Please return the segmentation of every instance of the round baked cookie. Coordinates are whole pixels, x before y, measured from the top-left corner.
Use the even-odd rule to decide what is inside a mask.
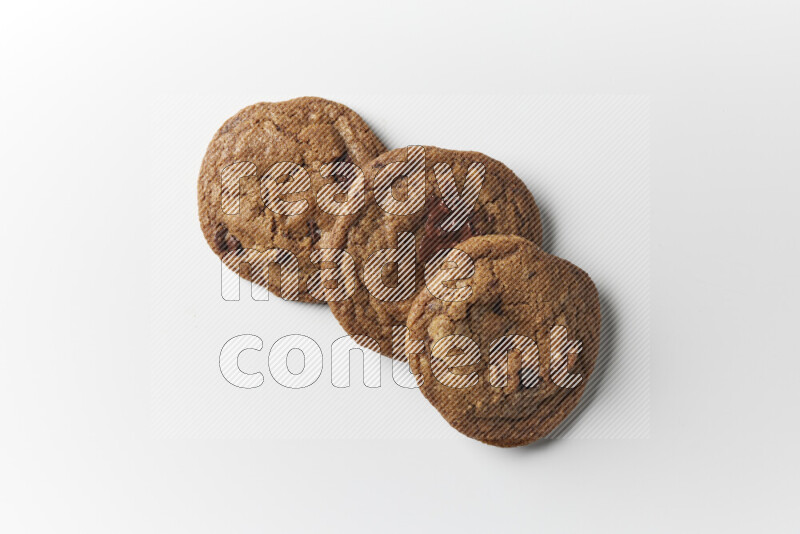
[[[424,285],[424,266],[441,250],[476,235],[497,234],[519,235],[536,243],[541,243],[542,233],[539,211],[533,196],[522,181],[504,164],[478,152],[449,150],[427,146],[413,146],[385,152],[375,159],[364,169],[366,185],[365,206],[353,215],[339,218],[332,231],[323,237],[320,247],[346,250],[354,260],[356,275],[355,288],[351,298],[328,302],[340,324],[351,337],[367,336],[376,342],[381,354],[392,356],[392,327],[404,327],[412,300]],[[387,287],[395,286],[396,291],[369,291],[367,281],[375,282],[375,271],[367,272],[367,264],[378,251],[410,243],[409,236],[413,236],[414,262],[407,271],[392,263],[379,275]],[[378,201],[386,198],[386,184],[390,183],[392,198],[407,201],[420,189],[413,184],[421,184],[419,169],[424,175],[424,202],[412,213],[405,213],[400,209]],[[459,211],[455,202],[460,195],[469,210]],[[413,284],[403,284],[410,274],[414,276]]]
[[[336,182],[345,188],[349,179],[341,176],[322,177],[320,170],[323,165],[334,162],[349,162],[361,167],[386,149],[356,112],[341,104],[315,97],[304,97],[282,102],[255,104],[243,109],[226,121],[211,140],[203,161],[198,180],[198,201],[201,226],[208,244],[230,269],[237,271],[241,263],[254,259],[254,251],[282,249],[294,255],[299,265],[299,275],[294,278],[294,291],[281,291],[281,278],[286,274],[275,267],[264,269],[253,268],[254,260],[239,272],[245,278],[262,284],[269,274],[268,289],[278,295],[308,302],[316,301],[307,291],[308,278],[318,267],[311,263],[309,256],[323,233],[332,226],[336,216],[318,209],[316,198],[321,187]],[[272,259],[286,260],[288,254],[283,254]],[[265,199],[272,199],[269,207]]]
[[[408,356],[423,394],[452,427],[467,436],[495,446],[508,447],[525,445],[546,436],[571,412],[578,402],[595,365],[599,344],[601,313],[597,290],[589,276],[570,262],[548,254],[526,239],[509,236],[483,236],[470,239],[454,247],[471,257],[475,272],[467,281],[471,289],[469,296],[460,295],[458,301],[445,301],[426,291],[420,292],[409,312],[407,345],[413,350],[415,340],[421,352]]]

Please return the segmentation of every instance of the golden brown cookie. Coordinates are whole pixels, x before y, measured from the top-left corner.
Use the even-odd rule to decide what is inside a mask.
[[[497,234],[519,235],[536,243],[541,243],[542,233],[539,212],[533,197],[524,184],[511,170],[500,162],[479,153],[416,146],[389,151],[376,158],[364,169],[366,184],[365,206],[355,214],[340,218],[319,245],[324,248],[342,249],[351,255],[355,263],[356,281],[353,294],[345,300],[328,301],[333,313],[350,336],[368,336],[376,341],[382,354],[392,356],[392,327],[405,325],[411,302],[424,284],[425,266],[441,250],[476,235]],[[411,258],[410,262],[391,263],[380,272],[376,269],[380,251],[398,247],[398,257]]]
[[[282,295],[280,279],[291,269],[290,255],[286,253],[261,256],[254,252],[246,253],[247,249],[263,251],[281,249],[295,256],[299,267],[299,289],[294,277],[296,298],[303,301],[315,301],[307,291],[307,280],[317,268],[308,258],[323,233],[332,226],[337,216],[318,209],[316,198],[321,188],[331,184],[346,186],[346,173],[325,178],[319,173],[324,164],[344,162],[362,166],[386,149],[355,111],[341,104],[315,97],[305,97],[277,103],[259,103],[243,109],[224,123],[211,141],[202,164],[198,182],[199,217],[206,240],[217,255],[233,270],[238,270],[241,261],[250,263],[240,271],[244,277],[262,283],[269,273],[268,287],[274,294]],[[252,269],[256,256],[268,262],[287,260],[280,277],[278,267]]]
[[[471,287],[455,301],[444,300],[423,289],[416,299],[407,318],[409,359],[423,394],[454,428],[465,435],[489,444],[504,447],[525,445],[546,436],[571,412],[578,402],[593,370],[598,352],[601,316],[597,289],[587,274],[567,261],[548,254],[526,239],[509,236],[483,236],[470,239],[454,247],[472,259],[475,273],[465,282]]]

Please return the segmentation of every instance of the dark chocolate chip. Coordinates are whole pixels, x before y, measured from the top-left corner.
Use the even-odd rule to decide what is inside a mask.
[[[226,253],[233,250],[238,251],[244,249],[240,241],[231,235],[226,225],[219,223],[214,238],[215,244],[218,250],[222,253]]]
[[[311,240],[312,246],[317,244],[316,243],[320,240],[321,236],[321,230],[313,219],[309,219],[307,222],[308,229]]]
[[[492,306],[492,310],[495,314],[500,315],[502,314],[502,298],[498,297],[494,302]]]

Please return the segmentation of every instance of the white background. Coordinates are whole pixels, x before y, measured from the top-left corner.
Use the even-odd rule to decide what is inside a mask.
[[[11,532],[182,531],[442,531],[459,527],[485,531],[611,532],[796,531],[794,512],[798,496],[797,351],[792,342],[797,320],[798,134],[798,6],[791,2],[586,2],[540,2],[522,9],[506,3],[396,3],[390,7],[338,3],[257,5],[173,3],[12,5],[0,17],[2,151],[4,168],[2,353],[5,366],[0,376],[0,529]],[[520,450],[497,450],[466,439],[198,439],[162,437],[153,431],[149,301],[151,253],[149,202],[153,155],[152,101],[162,94],[228,95],[235,92],[258,100],[272,94],[633,94],[650,96],[651,256],[650,438],[644,439],[563,439]],[[187,138],[203,139],[208,132],[186,131]]]

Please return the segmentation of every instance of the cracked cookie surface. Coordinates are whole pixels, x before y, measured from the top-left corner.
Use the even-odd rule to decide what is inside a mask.
[[[506,236],[480,236],[454,246],[468,255],[474,263],[474,273],[468,282],[473,291],[465,300],[453,302],[442,301],[423,289],[412,304],[407,323],[410,347],[414,340],[423,342],[420,353],[408,355],[423,395],[457,431],[491,445],[506,447],[525,445],[546,436],[575,408],[594,368],[598,352],[601,320],[598,292],[587,274],[569,262],[546,253],[532,243],[518,237]],[[447,336],[462,336],[473,341],[480,352],[469,353],[469,342],[449,352],[445,349],[431,349],[441,340],[454,339]]]
[[[310,260],[309,255],[325,232],[331,228],[336,217],[317,208],[316,197],[320,188],[342,178],[322,178],[319,171],[322,165],[333,162],[348,162],[362,167],[386,149],[366,124],[355,112],[342,104],[314,97],[304,97],[282,102],[256,104],[243,109],[224,123],[213,138],[204,157],[198,181],[198,203],[201,226],[208,244],[230,269],[236,270],[246,249],[266,250],[276,248],[287,250],[296,256],[299,264],[299,301],[317,302],[306,290],[307,280],[317,268]],[[268,208],[265,200],[270,194],[263,186],[262,178],[280,184],[300,178],[294,170],[282,176],[269,176],[267,172],[280,162],[291,162],[306,170],[311,185],[303,192],[282,194],[279,199],[285,202],[307,202],[305,212],[288,216]],[[280,270],[272,266],[269,270],[269,290],[281,297]],[[254,274],[248,266],[243,266],[240,272],[243,277],[253,281]]]
[[[321,247],[346,250],[354,259],[357,278],[353,295],[345,300],[328,302],[339,323],[350,336],[368,336],[377,341],[381,354],[392,356],[392,326],[404,326],[414,297],[424,285],[424,264],[438,251],[476,235],[495,234],[519,235],[536,243],[541,243],[542,235],[539,211],[532,195],[523,182],[505,165],[481,153],[422,146],[425,156],[425,185],[424,206],[412,214],[396,215],[383,210],[376,200],[376,179],[388,166],[401,161],[407,161],[413,147],[391,150],[381,155],[364,168],[366,187],[365,206],[356,214],[340,218],[330,233],[323,237]],[[406,232],[413,234],[415,241],[414,288],[407,297],[397,301],[388,301],[371,294],[364,285],[364,267],[370,257],[378,251],[398,246],[398,235]],[[456,229],[449,231],[443,229],[443,224],[451,212],[444,201],[435,170],[436,165],[448,165],[459,193],[464,195],[464,185],[471,165],[480,164],[485,170],[482,184],[469,217]],[[408,197],[409,177],[400,175],[393,183],[393,194],[398,200]],[[389,268],[382,273],[386,286],[399,285],[397,268]]]

